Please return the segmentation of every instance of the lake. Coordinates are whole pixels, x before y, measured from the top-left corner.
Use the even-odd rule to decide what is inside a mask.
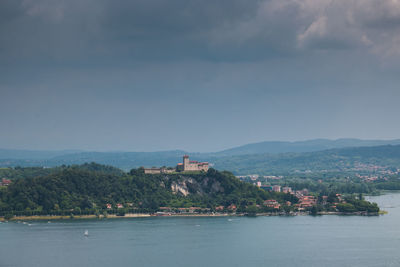
[[[164,217],[98,220],[81,220],[21,223],[0,223],[0,266],[180,266],[367,266],[400,266],[400,194],[393,193],[369,198],[389,213],[382,216],[365,217],[359,216],[332,216],[260,217],[255,218],[243,217],[208,217],[202,218],[186,217]],[[89,237],[84,236],[84,231],[88,229]]]

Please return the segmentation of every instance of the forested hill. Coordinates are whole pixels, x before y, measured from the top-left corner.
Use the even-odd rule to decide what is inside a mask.
[[[320,151],[299,153],[289,153],[273,154],[269,153],[259,154],[247,154],[230,156],[213,154],[190,154],[191,160],[207,161],[211,163],[215,169],[232,171],[235,175],[258,174],[264,175],[275,174],[284,174],[296,172],[311,171],[315,172],[322,171],[331,171],[335,172],[350,171],[360,165],[375,165],[387,168],[400,169],[400,145],[386,145],[384,146],[371,146],[334,149]],[[182,155],[186,153],[183,151],[165,151],[167,152],[109,153],[83,153],[60,156],[47,160],[0,160],[0,167],[27,166],[45,166],[49,167],[54,166],[78,164],[82,164],[86,162],[96,162],[101,164],[110,165],[120,168],[126,171],[143,166],[147,167],[158,166],[170,166],[174,167],[177,163],[182,161]],[[8,175],[1,176],[2,171],[0,168],[0,177],[8,178]]]
[[[400,145],[388,145],[384,146],[346,148],[304,153],[288,153],[275,155],[271,154],[257,154],[233,156],[214,159],[215,168],[220,169],[228,169],[237,174],[249,174],[253,173],[264,174],[285,174],[301,171],[308,171],[319,172],[324,171],[341,172],[352,171],[360,168],[360,165],[367,166],[367,165],[376,166],[392,169],[396,169],[400,168]]]
[[[144,211],[156,211],[160,206],[181,207],[189,207],[193,206],[211,209],[218,205],[228,206],[235,203],[238,207],[259,204],[272,197],[282,202],[287,198],[287,194],[279,193],[269,193],[250,184],[242,182],[229,172],[221,172],[211,169],[206,173],[155,175],[145,175],[142,169],[133,169],[129,173],[117,172],[111,167],[94,164],[90,165],[63,167],[57,168],[47,174],[31,178],[25,178],[14,180],[11,186],[0,188],[0,213],[14,212],[27,213],[35,211],[40,213],[59,212],[69,213],[73,210],[85,210],[92,213],[96,210],[105,210],[107,202],[114,206],[118,203]]]

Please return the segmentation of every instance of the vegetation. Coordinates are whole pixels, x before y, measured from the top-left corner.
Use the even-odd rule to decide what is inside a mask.
[[[367,201],[360,199],[350,198],[346,198],[346,203],[341,203],[336,205],[336,208],[341,212],[351,212],[360,211],[372,213],[376,213],[379,212],[379,208],[376,203],[371,203]]]
[[[321,179],[316,179],[300,177],[289,177],[273,183],[275,184],[279,184],[284,186],[288,186],[295,190],[300,190],[306,188],[311,191],[316,193],[320,193],[327,194],[330,192],[335,192],[343,194],[356,194],[360,193],[369,194],[378,194],[382,190],[400,190],[400,177],[397,175],[384,179],[380,179],[375,181],[367,182],[363,181],[358,178],[340,177]]]
[[[71,166],[62,165],[58,167],[49,168],[41,167],[20,167],[20,166],[4,168],[0,168],[0,179],[3,178],[11,179],[12,180],[24,178],[28,179],[33,178],[40,176],[47,176],[47,175],[59,172],[70,167]],[[71,167],[79,167],[79,169],[83,170],[96,171],[100,171],[104,173],[120,175],[124,175],[124,172],[117,168],[110,166],[101,165],[93,162],[91,163],[85,163],[81,165],[77,166],[76,164]]]
[[[243,210],[250,205],[261,205],[265,199],[273,198],[283,202],[289,197],[285,194],[267,192],[247,183],[242,182],[228,172],[221,172],[211,169],[206,173],[191,174],[145,175],[142,169],[133,169],[128,173],[124,173],[114,168],[93,163],[89,164],[59,167],[52,170],[43,172],[49,174],[21,179],[17,179],[9,186],[0,190],[0,215],[11,214],[19,215],[50,214],[64,215],[97,214],[103,213],[106,209],[106,204],[111,204],[113,208],[107,212],[122,214],[126,212],[155,212],[162,206],[179,207],[190,207],[195,206],[212,210],[219,205],[226,207],[232,204],[236,205]],[[173,185],[187,191],[187,195],[180,192],[171,190]],[[119,202],[124,206],[124,210],[114,208]],[[24,169],[28,172],[31,169]]]
[[[292,194],[265,191],[249,183],[243,182],[236,178],[232,173],[225,171],[221,172],[211,168],[208,172],[161,174],[153,175],[145,174],[143,168],[133,169],[127,173],[113,167],[91,163],[80,165],[64,166],[53,168],[14,168],[5,170],[13,180],[11,185],[0,188],[0,216],[6,216],[10,218],[14,215],[60,215],[73,217],[77,215],[86,215],[115,214],[122,217],[127,213],[151,213],[159,211],[162,206],[176,212],[181,208],[196,207],[197,212],[208,212],[217,211],[217,207],[222,207],[225,212],[239,212],[251,215],[261,212],[280,212],[287,213],[296,210],[294,205],[300,200]],[[313,214],[325,210],[329,210],[337,201],[336,194],[346,183],[331,186],[319,183],[313,180],[292,180],[287,183],[295,189],[308,188],[322,199],[322,195],[329,195],[327,204],[319,201],[316,206],[308,210]],[[349,195],[345,203],[338,203],[337,210],[344,212],[352,212],[356,211],[375,212],[379,209],[376,205]],[[264,205],[265,200],[273,200],[279,203],[279,208]],[[347,190],[352,193],[356,191],[366,191],[361,184],[359,190],[355,187],[351,187]]]

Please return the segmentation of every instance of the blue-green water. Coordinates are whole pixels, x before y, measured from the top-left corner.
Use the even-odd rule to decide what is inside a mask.
[[[104,220],[41,222],[31,222],[31,225],[19,223],[0,223],[0,266],[182,266],[366,266],[400,266],[400,194],[390,194],[371,198],[390,213],[380,217],[334,216],[261,217],[253,218],[238,217],[224,218],[147,218]],[[89,237],[84,236],[84,230],[89,230]]]

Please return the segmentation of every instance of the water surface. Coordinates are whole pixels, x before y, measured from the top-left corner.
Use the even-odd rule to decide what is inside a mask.
[[[377,217],[345,216],[330,216],[264,217],[250,218],[242,217],[196,218],[168,217],[101,220],[74,220],[68,221],[16,223],[0,223],[0,266],[153,266],[331,266],[400,266],[400,194],[389,194],[370,198],[390,213]],[[88,229],[89,237],[84,236],[84,231]]]

